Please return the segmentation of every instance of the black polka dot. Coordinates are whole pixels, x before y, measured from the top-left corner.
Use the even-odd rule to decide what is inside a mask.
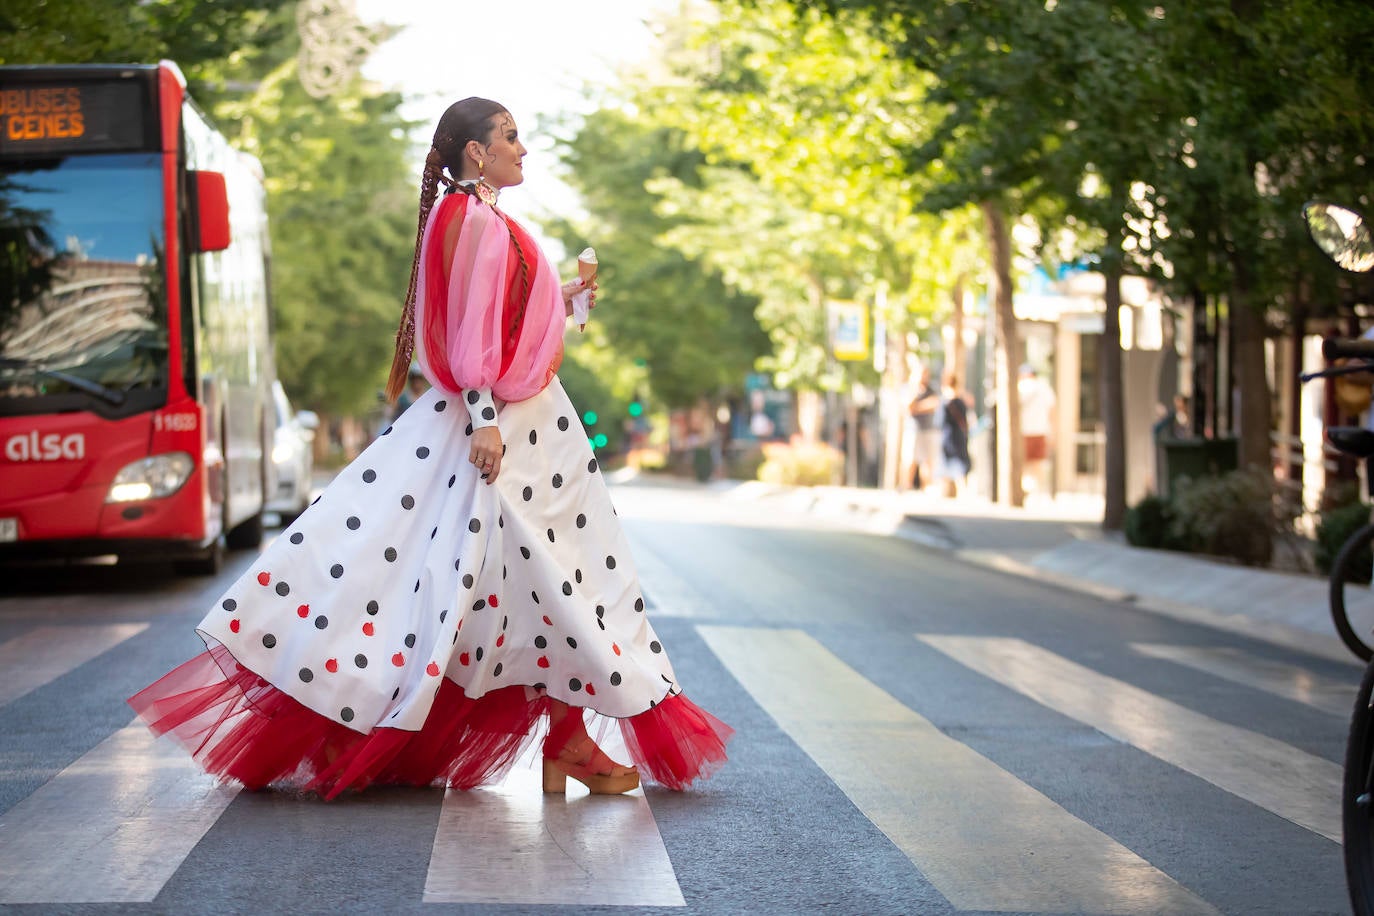
[[[483,647],[478,647],[475,651],[475,659],[480,662],[482,660],[484,653]]]
[[[456,475],[451,475],[447,483],[448,488],[452,488],[456,480]]]
[[[563,481],[562,475],[555,473],[552,478],[552,486],[555,488],[561,488]]]
[[[446,608],[440,612],[439,620],[442,624],[446,620],[447,610]]]
[[[472,588],[475,580],[472,574],[465,574],[462,579],[462,583],[465,588]]]
[[[575,569],[574,578],[577,583],[581,584],[583,580],[582,574],[580,569]]]
[[[360,519],[356,516],[350,516],[346,521],[346,526],[351,530],[357,530],[360,526]]]
[[[311,507],[320,502],[323,494],[320,495],[315,497],[315,499],[310,503]]]
[[[440,400],[435,403],[434,408],[435,412],[441,412],[446,409],[448,403],[444,400]]]
[[[292,544],[298,545],[302,543],[305,538],[301,532],[296,532],[291,535],[290,540]]]
[[[275,647],[277,643],[277,639],[274,635],[269,633],[264,635],[262,638],[262,643],[264,647],[270,649]]]
[[[597,623],[600,630],[604,632],[607,629],[604,623],[601,619],[597,619]]]
[[[537,434],[535,430],[531,430],[528,437],[530,445],[535,445],[537,442]]]
[[[470,533],[477,533],[480,531],[481,525],[480,521],[475,517],[470,520],[468,526]]]
[[[501,629],[504,631],[507,627],[508,621],[508,616],[503,616],[501,625]]]
[[[393,431],[394,427],[390,425],[380,434],[384,436],[389,435]]]
[[[413,589],[413,593],[418,593],[419,589],[420,589],[421,581],[417,578]]]
[[[494,667],[493,672],[493,676],[499,676],[503,669],[502,663],[497,663]]]
[[[406,636],[404,643],[407,648],[413,648],[416,642],[416,634],[411,633]]]
[[[481,415],[483,419],[489,421],[494,420],[496,415],[493,407],[489,406],[482,409]]]
[[[437,525],[432,530],[430,537],[432,541],[437,535]]]
[[[459,558],[454,560],[454,567],[455,571],[459,571],[461,568],[461,558]]]
[[[597,469],[597,460],[593,458],[589,460],[587,467],[589,473],[594,473]]]
[[[222,604],[223,609],[230,612],[236,611],[237,603],[233,598],[229,599],[225,599]]]
[[[362,480],[367,483],[375,482],[377,475],[375,470],[369,468],[364,471],[362,475]]]
[[[595,609],[596,617],[601,618],[604,616],[605,610],[604,606],[598,604]]]
[[[480,399],[480,392],[474,389],[469,389],[466,394],[466,399],[468,404],[475,405]]]
[[[532,556],[528,548],[524,546],[520,546],[520,552],[523,558],[528,560]]]
[[[479,611],[485,608],[486,604],[485,599],[478,598],[473,604],[472,609],[475,611]]]
[[[644,610],[644,602],[642,598],[637,598],[634,605],[634,610],[641,612]]]
[[[283,581],[278,583],[275,588],[277,594],[284,597],[289,594],[290,590],[289,584]]]
[[[562,591],[565,596],[571,596],[573,589],[571,583],[565,580],[562,585]]]
[[[569,687],[572,691],[576,691],[580,690],[582,685],[579,679],[575,678],[571,678],[569,682]]]
[[[622,675],[617,671],[611,673],[609,681],[612,686],[619,686],[622,681]]]
[[[539,682],[533,685],[536,691],[542,691],[546,689],[547,685],[543,682]]]
[[[650,642],[649,647],[652,653],[656,654],[660,654],[662,651],[662,646],[657,640]]]
[[[465,427],[465,435],[470,437],[473,432],[473,425],[469,422]]]
[[[363,654],[360,653],[356,655],[354,660],[355,666],[361,669],[366,668],[368,664],[368,658]]]
[[[399,686],[393,692],[391,699],[394,701],[399,695]]]
[[[498,518],[498,528],[504,528],[504,515],[499,515]]]
[[[384,556],[387,562],[393,562],[397,559],[398,553],[394,547],[387,547],[384,552]]]
[[[555,542],[555,535],[553,529],[549,528],[547,531],[547,535],[548,539],[551,543]]]
[[[315,628],[322,630],[328,628],[328,618],[324,615],[320,615],[315,618],[314,622]]]
[[[366,613],[374,617],[379,611],[379,603],[375,600],[370,600],[366,606]]]
[[[531,594],[532,600],[533,598],[534,603],[539,604],[540,600],[537,594],[537,592],[532,590]]]
[[[336,579],[341,578],[344,572],[344,567],[340,564],[335,564],[331,566],[330,573],[332,577]]]
[[[342,721],[349,722],[353,720],[355,713],[350,707],[343,707],[340,712],[340,717]]]
[[[579,513],[575,521],[576,527],[580,529],[585,528],[587,521],[585,514]]]
[[[534,643],[536,648],[543,649],[547,647],[547,641],[545,637],[541,635],[535,637]]]
[[[298,676],[301,681],[305,683],[310,683],[313,679],[314,675],[312,670],[308,668],[301,668],[298,673]]]
[[[616,569],[616,559],[612,556],[608,555],[605,562],[608,569]]]
[[[557,422],[557,425],[560,431],[566,431],[569,427],[569,421],[567,417],[560,417]]]
[[[401,500],[401,505],[404,510],[411,510],[414,506],[415,502],[413,497],[406,493]]]
[[[567,645],[573,649],[577,649],[577,641],[572,637],[570,636],[566,638]]]
[[[423,459],[427,458],[431,451],[426,447],[422,446],[417,448],[415,453],[418,459]]]

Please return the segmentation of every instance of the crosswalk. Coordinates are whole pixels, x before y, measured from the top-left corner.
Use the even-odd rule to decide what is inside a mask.
[[[679,613],[681,632],[694,634],[749,698],[955,910],[1135,914],[1205,914],[1219,911],[1197,888],[1188,887],[1148,854],[899,700],[816,636],[803,630],[708,622]],[[241,793],[213,783],[170,742],[157,742],[135,721],[105,738],[0,815],[0,904],[148,903],[155,900]],[[544,797],[531,758],[495,787],[434,795],[437,813],[422,890],[411,903],[611,906],[628,908],[685,907],[689,896],[653,808],[663,796],[642,789],[623,797]],[[910,649],[932,652],[953,664],[961,679],[984,681],[1078,728],[1086,728],[1330,842],[1333,856],[1339,839],[1339,764],[1291,744],[1217,719],[1023,638],[911,632]],[[1239,650],[1137,642],[1129,648],[1141,658],[1308,707],[1319,714],[1345,717],[1355,686]],[[42,626],[0,643],[0,712],[144,631],[145,624]]]

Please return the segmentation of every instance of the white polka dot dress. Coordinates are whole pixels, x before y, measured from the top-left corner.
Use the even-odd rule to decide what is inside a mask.
[[[472,429],[463,403],[432,388],[331,483],[320,498],[272,543],[197,626],[216,664],[175,671],[130,701],[158,732],[175,731],[214,772],[246,782],[279,781],[294,768],[309,771],[293,781],[334,792],[386,779],[386,768],[407,754],[396,735],[461,725],[470,740],[452,736],[449,749],[428,753],[471,758],[475,722],[498,696],[520,715],[494,729],[510,736],[485,749],[499,759],[478,762],[483,780],[501,769],[525,739],[545,695],[625,722],[627,745],[652,777],[677,788],[720,765],[729,729],[682,697],[666,653],[650,624],[627,542],[573,405],[556,379],[534,398],[500,405],[497,423],[506,450],[498,479],[489,486],[469,460]],[[246,728],[239,719],[265,718],[278,706],[325,737],[300,752],[315,763],[287,755],[267,775],[247,776],[228,765],[215,766],[214,753],[261,755],[252,743],[289,742],[263,721]],[[199,694],[193,710],[179,704],[206,675],[232,685],[214,708]],[[447,758],[422,767],[403,782],[440,780],[455,766]],[[385,753],[367,738],[389,731]],[[667,768],[656,757],[687,756]]]

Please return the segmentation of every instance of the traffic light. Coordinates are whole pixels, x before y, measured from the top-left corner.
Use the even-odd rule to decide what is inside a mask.
[[[628,404],[627,411],[630,417],[637,418],[643,414],[644,407],[641,401],[637,399],[635,399]]]
[[[582,419],[585,427],[589,427],[594,426],[598,421],[598,416],[596,412],[591,410],[589,410],[584,413]]]

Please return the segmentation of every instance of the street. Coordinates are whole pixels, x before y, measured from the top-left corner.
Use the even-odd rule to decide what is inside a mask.
[[[0,907],[21,912],[219,913],[610,912],[921,914],[956,913],[1349,913],[1341,860],[1338,794],[1346,728],[1360,668],[960,562],[932,547],[866,532],[845,518],[804,515],[693,484],[629,482],[611,490],[632,544],[653,620],[688,697],[737,729],[726,768],[683,794],[650,785],[625,797],[543,797],[534,768],[519,765],[504,785],[465,793],[381,787],[326,803],[308,796],[213,785],[170,742],[153,742],[123,700],[202,648],[192,626],[254,557],[238,552],[216,579],[177,578],[162,568],[90,566],[0,571]]]

